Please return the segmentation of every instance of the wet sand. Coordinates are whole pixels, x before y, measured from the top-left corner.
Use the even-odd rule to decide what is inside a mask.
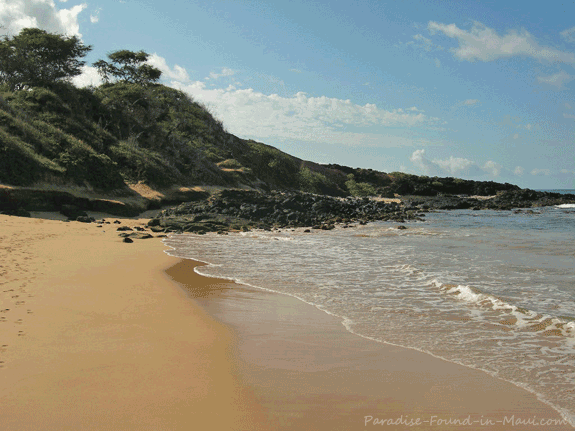
[[[211,315],[231,329],[237,349],[235,356],[238,374],[243,384],[253,388],[257,401],[266,409],[269,423],[277,430],[357,430],[376,427],[389,429],[494,430],[525,429],[567,430],[573,428],[565,423],[556,411],[540,401],[532,394],[507,382],[492,377],[483,372],[442,360],[421,352],[380,343],[357,336],[347,331],[339,319],[293,297],[214,279],[214,284],[210,292],[197,291],[192,294],[201,306]],[[179,279],[185,285],[185,277],[197,263],[189,260],[178,264]]]
[[[350,430],[371,428],[404,429],[531,429],[535,426],[503,425],[502,421],[515,415],[515,419],[559,419],[558,414],[527,392],[479,372],[445,362],[421,353],[368,341],[347,332],[339,320],[293,298],[199,276],[192,270],[198,263],[167,256],[160,239],[135,240],[131,245],[122,243],[113,224],[98,228],[93,224],[0,216],[0,430],[257,430],[261,429]],[[467,417],[482,424],[443,426],[439,421],[464,421]],[[146,220],[122,220],[124,225],[142,225]],[[543,425],[536,429],[573,429]],[[408,426],[419,420],[421,426]],[[487,427],[487,420],[498,421]]]

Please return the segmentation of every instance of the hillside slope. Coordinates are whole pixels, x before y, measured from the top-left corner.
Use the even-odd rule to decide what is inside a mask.
[[[93,88],[78,89],[70,84],[60,83],[50,87],[11,91],[0,87],[0,183],[5,185],[34,187],[47,184],[66,185],[95,191],[104,195],[118,196],[130,192],[129,184],[144,184],[156,189],[205,185],[266,190],[292,190],[339,196],[414,194],[429,196],[444,194],[492,195],[501,190],[516,190],[516,185],[469,181],[450,178],[432,178],[396,173],[387,173],[335,165],[322,165],[294,157],[275,148],[252,140],[244,140],[227,132],[220,121],[213,117],[206,108],[180,91],[158,84],[144,86],[121,82]]]

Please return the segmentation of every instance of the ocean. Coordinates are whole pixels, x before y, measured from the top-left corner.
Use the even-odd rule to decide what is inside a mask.
[[[231,279],[237,282],[293,296],[339,318],[350,332],[372,340],[418,350],[455,363],[480,370],[529,390],[558,411],[575,427],[575,204],[518,211],[482,211],[460,210],[428,213],[425,222],[408,223],[405,230],[397,229],[398,223],[377,222],[362,226],[304,233],[302,229],[269,232],[261,231],[223,235],[173,235],[165,240],[171,255],[198,260],[210,264],[196,269],[201,275]]]

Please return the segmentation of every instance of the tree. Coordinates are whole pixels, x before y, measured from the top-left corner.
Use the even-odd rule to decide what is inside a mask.
[[[65,36],[57,34],[52,34],[38,28],[25,28],[17,35],[13,37],[4,36],[0,41],[0,83],[7,84],[11,90],[17,90],[27,87],[47,87],[59,81],[66,81],[82,73],[81,67],[86,63],[82,59],[92,48],[83,44],[76,36]]]
[[[143,51],[135,52],[127,50],[121,50],[108,54],[108,58],[112,61],[98,60],[94,65],[105,82],[108,83],[113,79],[123,82],[145,85],[157,82],[160,77],[162,72],[158,69],[146,63],[150,55]]]

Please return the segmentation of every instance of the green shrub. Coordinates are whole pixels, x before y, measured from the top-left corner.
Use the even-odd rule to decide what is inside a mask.
[[[359,183],[355,181],[353,173],[347,176],[348,179],[345,184],[348,190],[353,196],[364,197],[369,196],[373,196],[377,195],[377,191],[373,185],[368,183],[362,182]]]

